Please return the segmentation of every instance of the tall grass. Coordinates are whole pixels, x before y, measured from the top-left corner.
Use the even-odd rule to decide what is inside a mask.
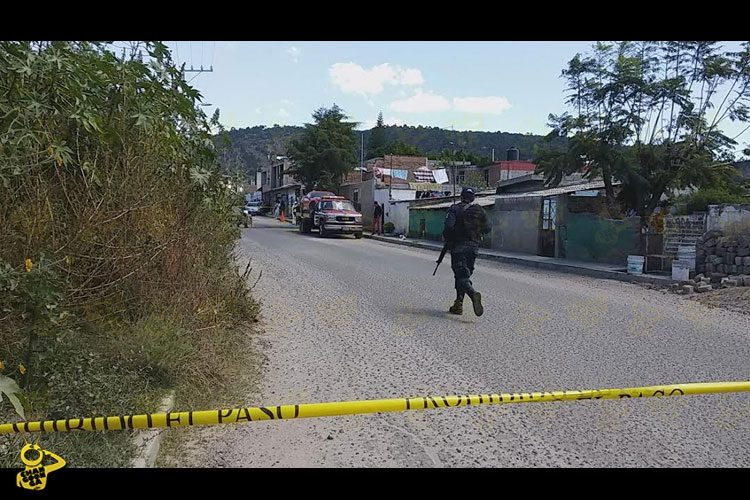
[[[236,196],[225,188],[211,140],[211,128],[218,126],[218,114],[209,120],[199,108],[200,94],[186,83],[164,44],[138,44],[124,57],[118,57],[104,45],[79,42],[0,42],[0,359],[5,367],[2,374],[21,382],[27,419],[150,411],[166,390],[176,390],[185,400],[206,401],[226,393],[236,382],[236,365],[247,361],[242,326],[253,320],[259,309],[232,253],[238,232],[231,215]],[[49,437],[73,457],[72,465],[112,465],[126,462],[99,458],[87,448],[101,442],[104,450],[113,446],[127,456],[127,439],[113,434],[99,438]],[[0,404],[0,421],[18,419],[5,398]],[[7,440],[0,443],[0,464],[12,464]]]

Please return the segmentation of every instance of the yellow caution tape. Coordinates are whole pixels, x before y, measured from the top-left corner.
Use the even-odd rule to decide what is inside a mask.
[[[0,424],[0,434],[32,432],[65,432],[75,430],[96,431],[174,427],[198,425],[212,425],[265,420],[275,420],[419,410],[477,405],[601,399],[615,399],[705,394],[750,391],[750,381],[735,382],[694,383],[626,388],[491,394],[412,397],[404,398],[284,405],[198,411],[160,413],[120,416],[80,418]]]

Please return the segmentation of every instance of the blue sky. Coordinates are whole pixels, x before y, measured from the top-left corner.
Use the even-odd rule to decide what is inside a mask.
[[[337,103],[362,128],[371,128],[381,110],[387,124],[425,125],[454,129],[543,134],[548,132],[547,115],[564,111],[564,82],[560,77],[561,71],[576,53],[588,51],[593,41],[497,42],[309,42],[167,41],[176,61],[195,67],[213,65],[214,72],[188,76],[212,106],[205,108],[209,114],[217,107],[221,110],[221,121],[228,128],[261,125],[300,125],[311,120],[312,110]],[[728,123],[723,128],[736,134],[742,129]],[[750,132],[739,137],[741,144],[750,143]]]

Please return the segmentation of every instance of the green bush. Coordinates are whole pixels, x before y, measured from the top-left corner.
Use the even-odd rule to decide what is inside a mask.
[[[707,211],[709,205],[728,203],[726,204],[737,204],[750,203],[750,197],[744,196],[740,194],[733,193],[721,188],[713,188],[711,189],[702,189],[681,197],[676,200],[677,203],[684,204],[686,213],[703,212]]]
[[[254,319],[259,309],[247,286],[248,273],[240,274],[233,253],[239,232],[232,211],[239,199],[225,186],[212,139],[212,128],[219,127],[217,113],[210,120],[202,111],[199,92],[187,84],[163,43],[138,44],[130,54],[120,58],[103,43],[0,41],[0,366],[25,389],[21,396],[28,419],[151,410],[166,389],[196,400],[219,397],[235,384],[237,377],[228,360],[241,363],[247,346],[238,341],[238,329]],[[0,420],[12,419],[13,409],[5,397],[0,403]],[[79,450],[80,462],[99,455],[91,450]],[[61,437],[59,443],[92,443],[75,437]]]

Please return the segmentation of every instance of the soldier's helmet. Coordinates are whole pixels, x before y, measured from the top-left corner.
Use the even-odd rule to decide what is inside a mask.
[[[470,202],[474,201],[475,197],[475,191],[473,188],[469,187],[464,187],[461,192],[461,199],[464,201]]]

